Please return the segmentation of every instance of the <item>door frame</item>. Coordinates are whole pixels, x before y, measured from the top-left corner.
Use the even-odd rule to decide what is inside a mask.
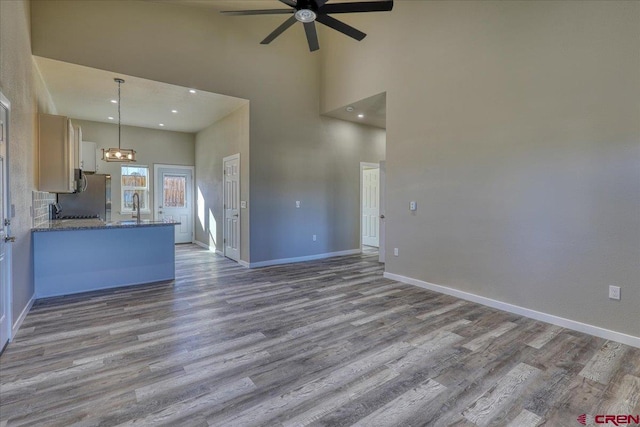
[[[223,234],[223,241],[222,254],[229,259],[226,254],[226,246],[225,242],[227,218],[226,217],[226,209],[224,206],[224,201],[226,200],[225,169],[225,163],[228,161],[238,159],[238,194],[239,202],[242,200],[240,193],[241,187],[241,163],[240,152],[229,156],[223,157],[222,162],[222,168],[223,176],[222,174],[223,192],[222,196],[223,204],[222,214]],[[238,212],[238,263],[241,263],[242,229],[241,225],[242,215],[242,209],[239,203]]]
[[[5,275],[4,279],[6,284],[6,289],[0,289],[2,300],[5,305],[5,313],[7,317],[6,332],[9,342],[13,341],[13,315],[12,311],[13,299],[13,286],[12,263],[12,244],[6,242],[5,249],[5,255],[7,267],[3,274]],[[10,161],[9,138],[7,138],[6,145],[6,150],[4,163],[5,177],[4,183],[5,187],[5,213],[7,218],[11,218],[11,205],[10,178],[9,167]],[[0,90],[0,102],[7,110],[6,134],[9,135],[10,131],[10,119],[11,103]],[[2,343],[0,343],[0,352],[3,352]],[[8,227],[8,235],[10,232],[10,227]],[[0,218],[0,221],[4,221],[4,218]]]
[[[157,203],[160,191],[158,188],[156,179],[159,173],[158,171],[160,168],[181,169],[191,171],[192,179],[191,183],[192,183],[191,195],[192,199],[191,216],[192,229],[191,233],[192,237],[192,244],[195,240],[195,227],[196,209],[195,207],[196,203],[195,192],[196,194],[195,175],[195,167],[192,166],[161,164],[154,164],[152,182],[154,183],[153,200],[154,204],[153,211],[153,216],[154,220],[158,220],[157,211]]]
[[[379,164],[379,205],[380,220],[379,223],[379,246],[378,250],[380,263],[386,263],[386,198],[386,160],[382,160]]]
[[[360,173],[359,196],[359,218],[358,222],[359,226],[359,246],[361,253],[363,248],[362,239],[362,227],[363,205],[362,200],[363,194],[364,178],[363,180],[364,169],[379,169],[380,166],[379,163],[364,162],[360,162]]]

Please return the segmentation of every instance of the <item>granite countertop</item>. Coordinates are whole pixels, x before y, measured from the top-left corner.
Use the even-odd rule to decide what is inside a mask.
[[[180,222],[171,220],[154,221],[152,220],[142,220],[138,223],[136,219],[110,222],[106,222],[99,219],[69,219],[67,220],[51,220],[46,223],[42,224],[37,227],[32,228],[32,232],[81,230],[92,229],[136,228],[141,227],[170,226],[180,224]]]

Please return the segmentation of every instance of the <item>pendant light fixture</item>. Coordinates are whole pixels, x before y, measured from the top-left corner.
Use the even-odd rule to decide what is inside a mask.
[[[132,149],[121,148],[121,86],[125,81],[120,78],[114,78],[114,80],[118,85],[118,102],[117,100],[118,108],[118,147],[114,148],[102,149],[103,155],[102,160],[109,162],[136,162],[135,158],[136,152]]]

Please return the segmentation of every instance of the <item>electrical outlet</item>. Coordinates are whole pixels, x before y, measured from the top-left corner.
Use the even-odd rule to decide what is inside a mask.
[[[300,208],[301,203],[299,202],[301,201],[296,201],[295,204],[296,204],[296,208]]]
[[[621,288],[617,286],[609,286],[609,297],[610,299],[619,300],[621,299]]]
[[[312,236],[312,240],[315,241],[317,240],[317,236],[315,234]]]
[[[417,202],[415,201],[411,201],[410,204],[410,211],[416,211],[417,209]]]
[[[394,248],[394,256],[397,256],[395,257],[399,256],[399,252],[398,248]]]

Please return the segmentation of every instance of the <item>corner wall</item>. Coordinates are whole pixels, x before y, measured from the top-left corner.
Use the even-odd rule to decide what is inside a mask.
[[[353,17],[351,24],[371,33],[361,44],[345,42],[334,32],[323,32],[323,112],[374,93],[387,91],[387,253],[399,247],[400,257],[387,256],[387,272],[587,324],[640,339],[640,161],[640,6],[639,2],[427,2],[397,2],[393,12],[372,17]],[[607,285],[622,286],[622,301],[608,300]],[[407,208],[410,200],[418,201],[418,211],[412,214]]]
[[[240,153],[240,200],[249,200],[249,103],[242,107],[216,122],[196,135],[196,180],[196,241],[208,246],[212,250],[223,252],[223,218],[224,214],[223,203],[223,158]],[[240,217],[241,223],[240,228],[241,246],[240,260],[249,262],[250,252],[249,209],[242,209]]]
[[[9,187],[11,203],[15,208],[15,215],[11,219],[11,234],[16,237],[16,242],[12,244],[12,272],[13,276],[12,299],[12,323],[14,327],[29,304],[34,293],[31,252],[32,203],[32,192],[36,186],[37,112],[50,113],[56,112],[31,56],[30,21],[30,3],[26,1],[0,1],[0,88],[11,103],[10,131],[8,151],[9,163]]]

